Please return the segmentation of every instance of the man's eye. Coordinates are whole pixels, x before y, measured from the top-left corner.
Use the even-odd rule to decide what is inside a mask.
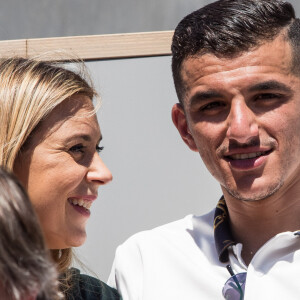
[[[103,146],[98,146],[97,144],[96,149],[96,150],[99,154],[104,148]]]
[[[81,144],[79,144],[72,146],[69,150],[70,152],[75,153],[84,153],[84,149],[87,148]]]
[[[266,94],[261,94],[256,96],[255,100],[268,100],[279,99],[283,97],[281,94],[265,93]]]
[[[224,103],[220,102],[213,102],[209,103],[205,105],[200,108],[201,111],[207,111],[212,110],[218,108],[224,107],[225,105]]]

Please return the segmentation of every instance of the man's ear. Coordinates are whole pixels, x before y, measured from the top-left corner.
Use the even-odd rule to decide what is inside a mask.
[[[172,108],[172,119],[175,126],[179,132],[183,140],[188,146],[192,151],[194,151],[198,152],[198,150],[193,138],[193,137],[189,130],[185,114],[183,108],[181,104],[177,103]]]

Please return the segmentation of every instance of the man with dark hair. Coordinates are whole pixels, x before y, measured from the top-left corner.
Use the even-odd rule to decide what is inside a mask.
[[[273,0],[220,0],[206,6],[185,17],[175,29],[172,46],[172,67],[175,86],[179,101],[172,109],[172,119],[183,140],[191,150],[198,152],[210,172],[220,184],[223,194],[215,210],[203,216],[188,216],[182,220],[134,236],[118,248],[113,271],[110,278],[126,300],[161,300],[238,299],[298,299],[300,294],[300,194],[300,84],[300,20],[296,18],[293,7],[285,1]]]

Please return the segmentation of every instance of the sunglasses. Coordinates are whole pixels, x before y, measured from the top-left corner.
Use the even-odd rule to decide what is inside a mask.
[[[243,300],[244,298],[245,285],[246,281],[246,277],[247,273],[246,272],[235,274],[234,273],[230,265],[225,266],[229,272],[231,276],[226,282],[223,288],[222,292],[225,299],[230,300]]]

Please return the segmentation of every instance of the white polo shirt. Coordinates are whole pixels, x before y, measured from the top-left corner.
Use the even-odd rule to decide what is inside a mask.
[[[286,232],[278,234],[261,247],[253,258],[248,267],[244,263],[241,257],[242,244],[235,244],[230,238],[230,233],[225,221],[227,217],[225,200],[218,212],[219,201],[217,209],[203,216],[190,215],[181,220],[147,231],[139,233],[131,237],[123,244],[117,248],[114,264],[108,282],[111,286],[117,288],[124,300],[190,300],[213,299],[224,299],[222,293],[223,286],[230,276],[225,266],[230,264],[235,273],[247,272],[245,291],[245,299],[284,299],[288,300],[300,299],[300,239],[299,232]]]

